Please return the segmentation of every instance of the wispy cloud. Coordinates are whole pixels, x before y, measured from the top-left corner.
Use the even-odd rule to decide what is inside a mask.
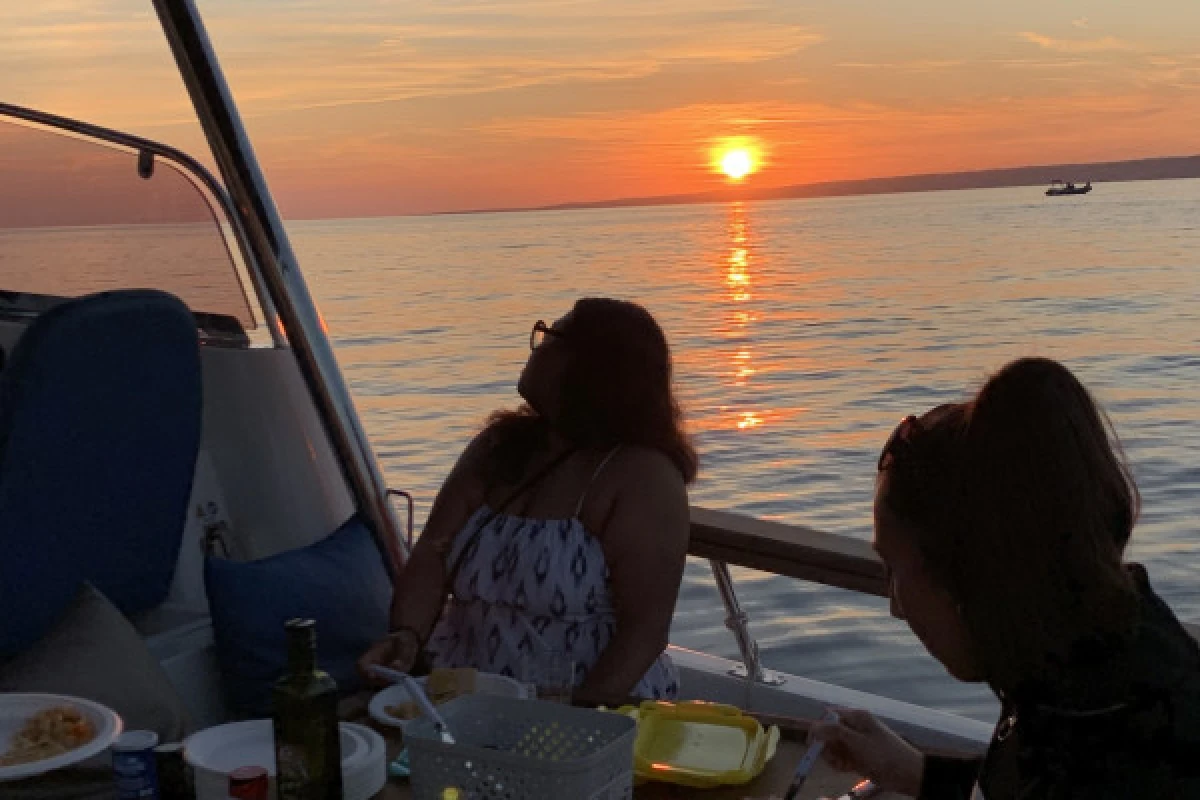
[[[653,4],[624,0],[467,1],[452,4],[422,0],[403,4],[348,4],[334,15],[328,5],[301,2],[288,6],[286,13],[257,3],[220,4],[207,24],[246,116],[393,102],[416,98],[449,97],[573,83],[588,84],[642,78],[676,66],[757,64],[792,55],[823,41],[823,34],[788,10],[746,0],[674,0]],[[152,13],[105,9],[93,2],[53,0],[55,10],[0,11],[0,72],[15,75],[31,65],[47,89],[37,94],[30,84],[13,88],[30,103],[55,95],[47,87],[65,87],[77,81],[83,62],[103,71],[105,58],[118,57],[127,69],[135,58],[155,64],[166,77],[165,46]]]
[[[1077,54],[1116,51],[1132,51],[1137,49],[1133,43],[1113,36],[1107,36],[1095,39],[1069,39],[1057,38],[1033,32],[1026,31],[1018,34],[1020,39],[1048,50],[1065,53]]]
[[[834,65],[840,68],[870,70],[902,70],[918,72],[928,72],[955,68],[964,66],[967,62],[960,59],[946,59],[942,60],[930,59],[921,59],[912,61],[894,62],[841,62]]]
[[[1079,29],[1087,29],[1089,26],[1089,19],[1085,16],[1071,21],[1072,26]]]
[[[639,16],[614,27],[585,28],[549,18],[495,27],[475,23],[466,25],[349,23],[317,25],[255,20],[225,20],[216,27],[218,39],[224,38],[231,50],[231,73],[238,74],[252,113],[385,102],[431,96],[452,96],[570,83],[591,83],[644,77],[681,64],[749,64],[781,58],[816,44],[823,38],[810,27],[792,23],[757,24],[733,19],[717,23],[692,15],[677,20]],[[305,51],[304,62],[277,63],[260,58],[259,52],[276,53],[283,45]]]

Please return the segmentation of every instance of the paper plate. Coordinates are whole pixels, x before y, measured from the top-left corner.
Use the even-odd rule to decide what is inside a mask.
[[[77,709],[90,721],[95,731],[93,739],[71,751],[38,761],[10,766],[0,766],[0,783],[39,775],[57,769],[75,764],[104,752],[123,730],[122,720],[113,710],[92,701],[72,696],[44,694],[2,693],[0,697],[0,754],[7,753],[13,739],[28,719],[38,712],[55,707],[68,706]]]
[[[368,727],[352,723],[342,723],[343,726],[362,736],[368,747],[366,757],[352,770],[343,772],[345,800],[367,800],[374,797],[387,784],[387,763],[386,742],[380,734]]]
[[[273,732],[271,720],[257,719],[215,726],[198,732],[187,738],[184,743],[185,759],[195,769],[227,775],[239,767],[251,765],[264,767],[273,776],[276,770]],[[365,757],[370,745],[361,735],[342,723],[339,727],[343,769]]]
[[[404,730],[413,720],[406,720],[391,716],[386,711],[387,707],[412,701],[406,688],[400,684],[395,684],[377,693],[371,700],[368,706],[369,715],[379,724]],[[529,696],[525,685],[513,679],[497,674],[480,672],[476,674],[475,693],[512,697],[523,699]],[[427,676],[415,679],[423,688],[427,683]]]
[[[227,795],[228,774],[238,767],[249,765],[263,766],[269,774],[271,786],[269,793],[273,797],[275,768],[274,741],[271,720],[259,719],[221,725],[198,732],[185,741],[185,760],[194,768],[196,800],[223,800]],[[348,800],[367,800],[379,791],[386,782],[386,743],[378,733],[360,725],[342,722],[339,727],[342,756],[343,796]]]

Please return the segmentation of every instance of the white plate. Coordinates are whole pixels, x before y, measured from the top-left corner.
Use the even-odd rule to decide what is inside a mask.
[[[270,720],[251,720],[208,728],[194,734],[185,741],[185,759],[194,769],[197,800],[225,800],[229,773],[240,766],[255,765],[265,767],[270,777],[269,795],[274,796],[275,761],[273,732]],[[339,725],[342,754],[343,790],[346,800],[366,800],[378,792],[386,782],[386,744],[379,734],[361,725],[343,722]]]
[[[92,724],[96,733],[92,740],[69,752],[34,762],[10,766],[0,766],[0,783],[38,775],[83,761],[105,751],[123,730],[123,723],[117,712],[92,701],[72,696],[45,694],[0,693],[0,754],[7,753],[11,745],[11,741],[28,719],[39,711],[60,706],[69,706],[79,710]]]
[[[343,726],[362,736],[368,747],[368,754],[354,769],[343,773],[345,800],[366,800],[375,796],[387,783],[387,765],[386,742],[379,733],[363,725],[342,722]]]
[[[413,701],[408,691],[402,684],[395,684],[375,694],[368,705],[369,715],[378,723],[403,730],[414,720],[405,720],[392,716],[385,711],[386,707]],[[475,693],[512,697],[523,699],[529,696],[524,684],[503,675],[479,672],[476,676]],[[423,688],[427,685],[428,676],[415,679]]]
[[[216,726],[197,732],[184,741],[185,760],[196,769],[227,775],[241,766],[253,765],[264,767],[271,776],[276,772],[273,730],[271,720],[257,719]],[[363,737],[343,724],[339,727],[343,768],[348,762],[352,765],[364,757],[370,745]]]

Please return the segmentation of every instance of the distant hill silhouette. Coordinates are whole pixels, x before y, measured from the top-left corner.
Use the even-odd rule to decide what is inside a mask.
[[[937,173],[855,180],[835,181],[766,188],[732,187],[700,193],[624,198],[600,201],[576,202],[530,208],[490,209],[494,211],[559,210],[726,202],[740,200],[760,200],[858,195],[1045,185],[1056,179],[1080,182],[1090,180],[1094,183],[1192,178],[1200,178],[1200,156],[1181,156],[1098,163],[1032,166],[949,173]]]

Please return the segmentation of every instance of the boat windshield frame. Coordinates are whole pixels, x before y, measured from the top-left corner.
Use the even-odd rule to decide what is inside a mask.
[[[248,238],[236,212],[230,195],[212,173],[197,159],[177,148],[132,134],[39,110],[0,101],[0,119],[13,124],[23,124],[35,129],[49,129],[52,135],[68,135],[84,141],[96,142],[141,154],[146,153],[171,165],[177,173],[190,183],[213,214],[214,234],[220,236],[230,258],[230,263],[244,296],[248,288],[253,289],[255,303],[246,297],[247,305],[257,324],[261,324],[270,335],[269,346],[287,347],[287,339],[281,327],[274,303],[264,283],[259,262],[247,244]],[[221,314],[207,314],[193,309],[206,344],[220,344],[224,338],[221,329],[227,327]],[[31,295],[34,315],[65,299],[57,295]],[[228,234],[221,225],[229,225]]]

